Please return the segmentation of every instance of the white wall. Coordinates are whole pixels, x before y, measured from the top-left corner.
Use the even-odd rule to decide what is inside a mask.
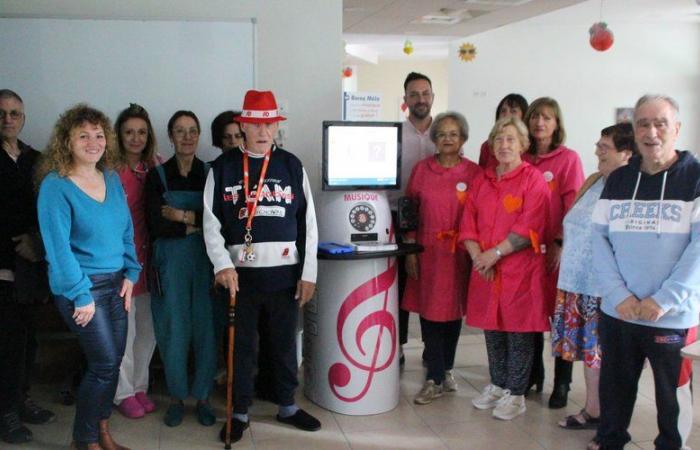
[[[70,105],[86,101],[115,120],[119,112],[134,101],[146,108],[154,127],[160,154],[167,158],[174,154],[167,133],[167,122],[175,111],[183,109],[194,111],[204,130],[200,137],[198,155],[202,160],[209,161],[220,155],[220,149],[212,147],[209,125],[218,113],[242,102],[244,93],[254,86],[254,28],[250,20],[239,22],[191,21],[82,20],[0,18],[0,43],[0,61],[12,61],[14,64],[0,64],[0,78],[2,85],[21,94],[28,115],[21,137],[41,149],[47,143],[57,117]]]
[[[400,102],[404,94],[403,84],[407,75],[412,71],[422,73],[428,76],[431,80],[435,97],[432,110],[433,115],[446,110],[448,103],[448,65],[447,60],[424,60],[406,61],[384,60],[375,65],[367,64],[356,66],[357,90],[363,92],[382,93],[382,111],[381,120],[392,121],[401,121],[405,119],[398,114]]]
[[[287,109],[288,143],[286,147],[298,155],[306,165],[315,191],[320,189],[320,172],[316,166],[321,154],[321,121],[341,118],[341,79],[339,75],[342,59],[342,0],[264,0],[203,0],[199,1],[177,0],[166,2],[155,0],[90,0],[64,0],[57,2],[50,0],[10,0],[1,2],[0,17],[33,17],[164,20],[207,20],[222,21],[255,18],[257,22],[257,52],[256,85],[258,89],[272,90]],[[185,62],[188,55],[180,55]],[[21,91],[22,96],[32,95]],[[242,105],[232,104],[231,109]],[[189,90],[198,86],[187,86]],[[26,112],[31,119],[31,111]],[[43,143],[31,143],[38,146]]]
[[[601,128],[614,123],[614,108],[633,106],[638,97],[649,92],[672,95],[680,104],[683,125],[677,147],[683,149],[700,150],[700,132],[698,125],[700,110],[700,25],[686,22],[644,22],[607,20],[615,35],[615,43],[609,51],[602,53],[594,51],[588,44],[588,27],[599,18],[599,2],[588,2],[556,12],[470,37],[452,44],[452,55],[463,41],[473,42],[478,50],[477,58],[472,63],[463,63],[451,57],[449,67],[449,106],[464,113],[472,126],[474,139],[466,147],[467,156],[477,158],[479,145],[485,139],[493,124],[496,105],[503,96],[510,92],[522,93],[529,101],[541,96],[553,96],[562,106],[567,134],[567,145],[580,153],[587,174],[594,172],[597,164],[593,149]]]

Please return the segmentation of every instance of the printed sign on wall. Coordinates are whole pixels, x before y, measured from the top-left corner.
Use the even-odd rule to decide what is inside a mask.
[[[381,117],[381,94],[354,92],[344,92],[343,97],[343,120],[358,121],[378,121]]]

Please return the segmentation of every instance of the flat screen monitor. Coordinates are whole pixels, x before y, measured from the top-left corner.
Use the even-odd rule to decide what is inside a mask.
[[[401,139],[402,135],[400,122],[323,121],[323,190],[394,190],[400,188],[401,176]]]

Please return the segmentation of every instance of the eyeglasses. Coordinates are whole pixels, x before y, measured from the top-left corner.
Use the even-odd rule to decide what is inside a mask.
[[[178,137],[183,137],[189,134],[189,135],[193,136],[197,136],[201,133],[198,129],[194,128],[190,128],[189,130],[182,128],[176,128],[173,130],[173,134]]]
[[[443,140],[447,138],[454,139],[458,139],[461,137],[460,133],[454,132],[447,133],[441,132],[437,132],[436,136],[438,140]]]
[[[3,110],[0,110],[0,120],[4,120],[8,115],[12,120],[17,120],[21,119],[24,115],[24,113],[20,111],[16,110],[13,110],[8,112]]]

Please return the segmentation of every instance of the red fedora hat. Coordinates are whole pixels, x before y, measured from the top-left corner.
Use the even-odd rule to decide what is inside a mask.
[[[248,90],[245,96],[241,115],[234,118],[235,121],[246,123],[271,123],[279,121],[286,120],[286,117],[280,116],[274,94],[270,91],[264,91]]]

